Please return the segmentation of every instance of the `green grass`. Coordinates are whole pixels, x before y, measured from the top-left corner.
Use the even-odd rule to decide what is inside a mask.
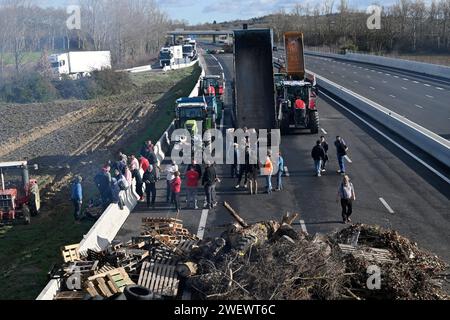
[[[42,54],[41,52],[25,52],[22,59],[21,63],[24,64],[30,63],[34,63],[38,62]],[[4,65],[14,65],[15,63],[13,54],[7,52],[4,56]]]
[[[160,80],[164,82],[168,76],[173,82],[173,74],[178,73],[184,77],[175,84],[172,90],[160,96],[155,102],[158,108],[147,128],[135,141],[126,148],[125,152],[129,154],[138,152],[145,141],[151,139],[154,143],[160,138],[162,134],[167,128],[174,118],[174,112],[175,102],[178,98],[188,96],[194,87],[201,73],[201,69],[197,64],[193,67],[170,72],[165,75],[160,75]]]
[[[62,262],[60,250],[61,246],[79,243],[92,226],[93,222],[74,223],[72,206],[70,202],[63,199],[70,199],[67,188],[58,195],[62,202],[54,207],[44,207],[40,216],[33,218],[30,225],[5,226],[0,228],[0,300],[11,299],[35,299],[48,282],[46,275],[51,268],[53,264]],[[149,88],[165,88],[167,93],[156,95],[154,100],[158,107],[147,127],[146,131],[139,135],[134,144],[130,145],[127,150],[137,151],[145,140],[150,138],[156,141],[168,126],[173,119],[173,109],[175,100],[180,97],[188,95],[192,90],[201,72],[200,67],[196,66],[191,68],[169,72],[165,74],[148,73],[132,76],[133,80],[138,86]],[[90,199],[89,194],[96,194],[95,187],[85,185],[85,199]]]

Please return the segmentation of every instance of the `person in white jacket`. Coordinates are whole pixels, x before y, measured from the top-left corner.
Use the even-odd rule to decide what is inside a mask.
[[[172,163],[166,167],[165,172],[167,174],[166,179],[166,202],[169,203],[170,203],[171,199],[171,183],[172,181],[175,177],[175,172],[178,172],[178,166],[173,160]]]

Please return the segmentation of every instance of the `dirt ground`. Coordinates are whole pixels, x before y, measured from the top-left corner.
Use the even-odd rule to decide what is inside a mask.
[[[0,227],[0,242],[5,250],[0,251],[0,283],[8,283],[0,291],[0,299],[34,299],[43,288],[47,280],[45,275],[54,263],[59,261],[59,247],[78,242],[91,226],[92,222],[74,223],[69,198],[69,186],[74,175],[84,176],[83,182],[85,203],[89,199],[98,196],[93,181],[93,177],[107,160],[114,158],[118,151],[137,152],[145,139],[157,140],[173,119],[173,109],[175,100],[179,97],[188,95],[194,86],[201,72],[198,67],[164,73],[144,73],[131,76],[137,87],[135,91],[123,95],[88,101],[67,101],[39,104],[15,105],[0,105],[0,161],[9,161],[27,159],[30,163],[39,165],[39,171],[31,171],[31,176],[37,178],[41,189],[42,207],[40,216],[33,218],[30,226]]]

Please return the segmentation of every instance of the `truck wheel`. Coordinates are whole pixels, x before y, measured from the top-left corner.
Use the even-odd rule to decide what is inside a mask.
[[[23,205],[22,212],[24,220],[24,224],[29,225],[31,221],[31,216],[29,207],[27,205]]]
[[[310,125],[311,133],[313,134],[317,134],[319,131],[319,116],[318,112],[310,112]]]

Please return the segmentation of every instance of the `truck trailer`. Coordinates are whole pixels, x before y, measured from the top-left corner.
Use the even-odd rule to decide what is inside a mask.
[[[86,76],[89,76],[91,72],[107,69],[111,69],[111,55],[110,51],[81,51],[77,52],[70,52],[58,54],[53,54],[49,56],[49,62],[50,62],[53,74],[60,79],[64,76],[67,76],[72,79],[79,79]]]
[[[257,129],[272,129],[276,127],[276,114],[273,63],[273,37],[271,29],[234,30],[234,56],[235,76],[234,87],[236,105],[235,112],[236,126],[241,128],[245,127]]]

